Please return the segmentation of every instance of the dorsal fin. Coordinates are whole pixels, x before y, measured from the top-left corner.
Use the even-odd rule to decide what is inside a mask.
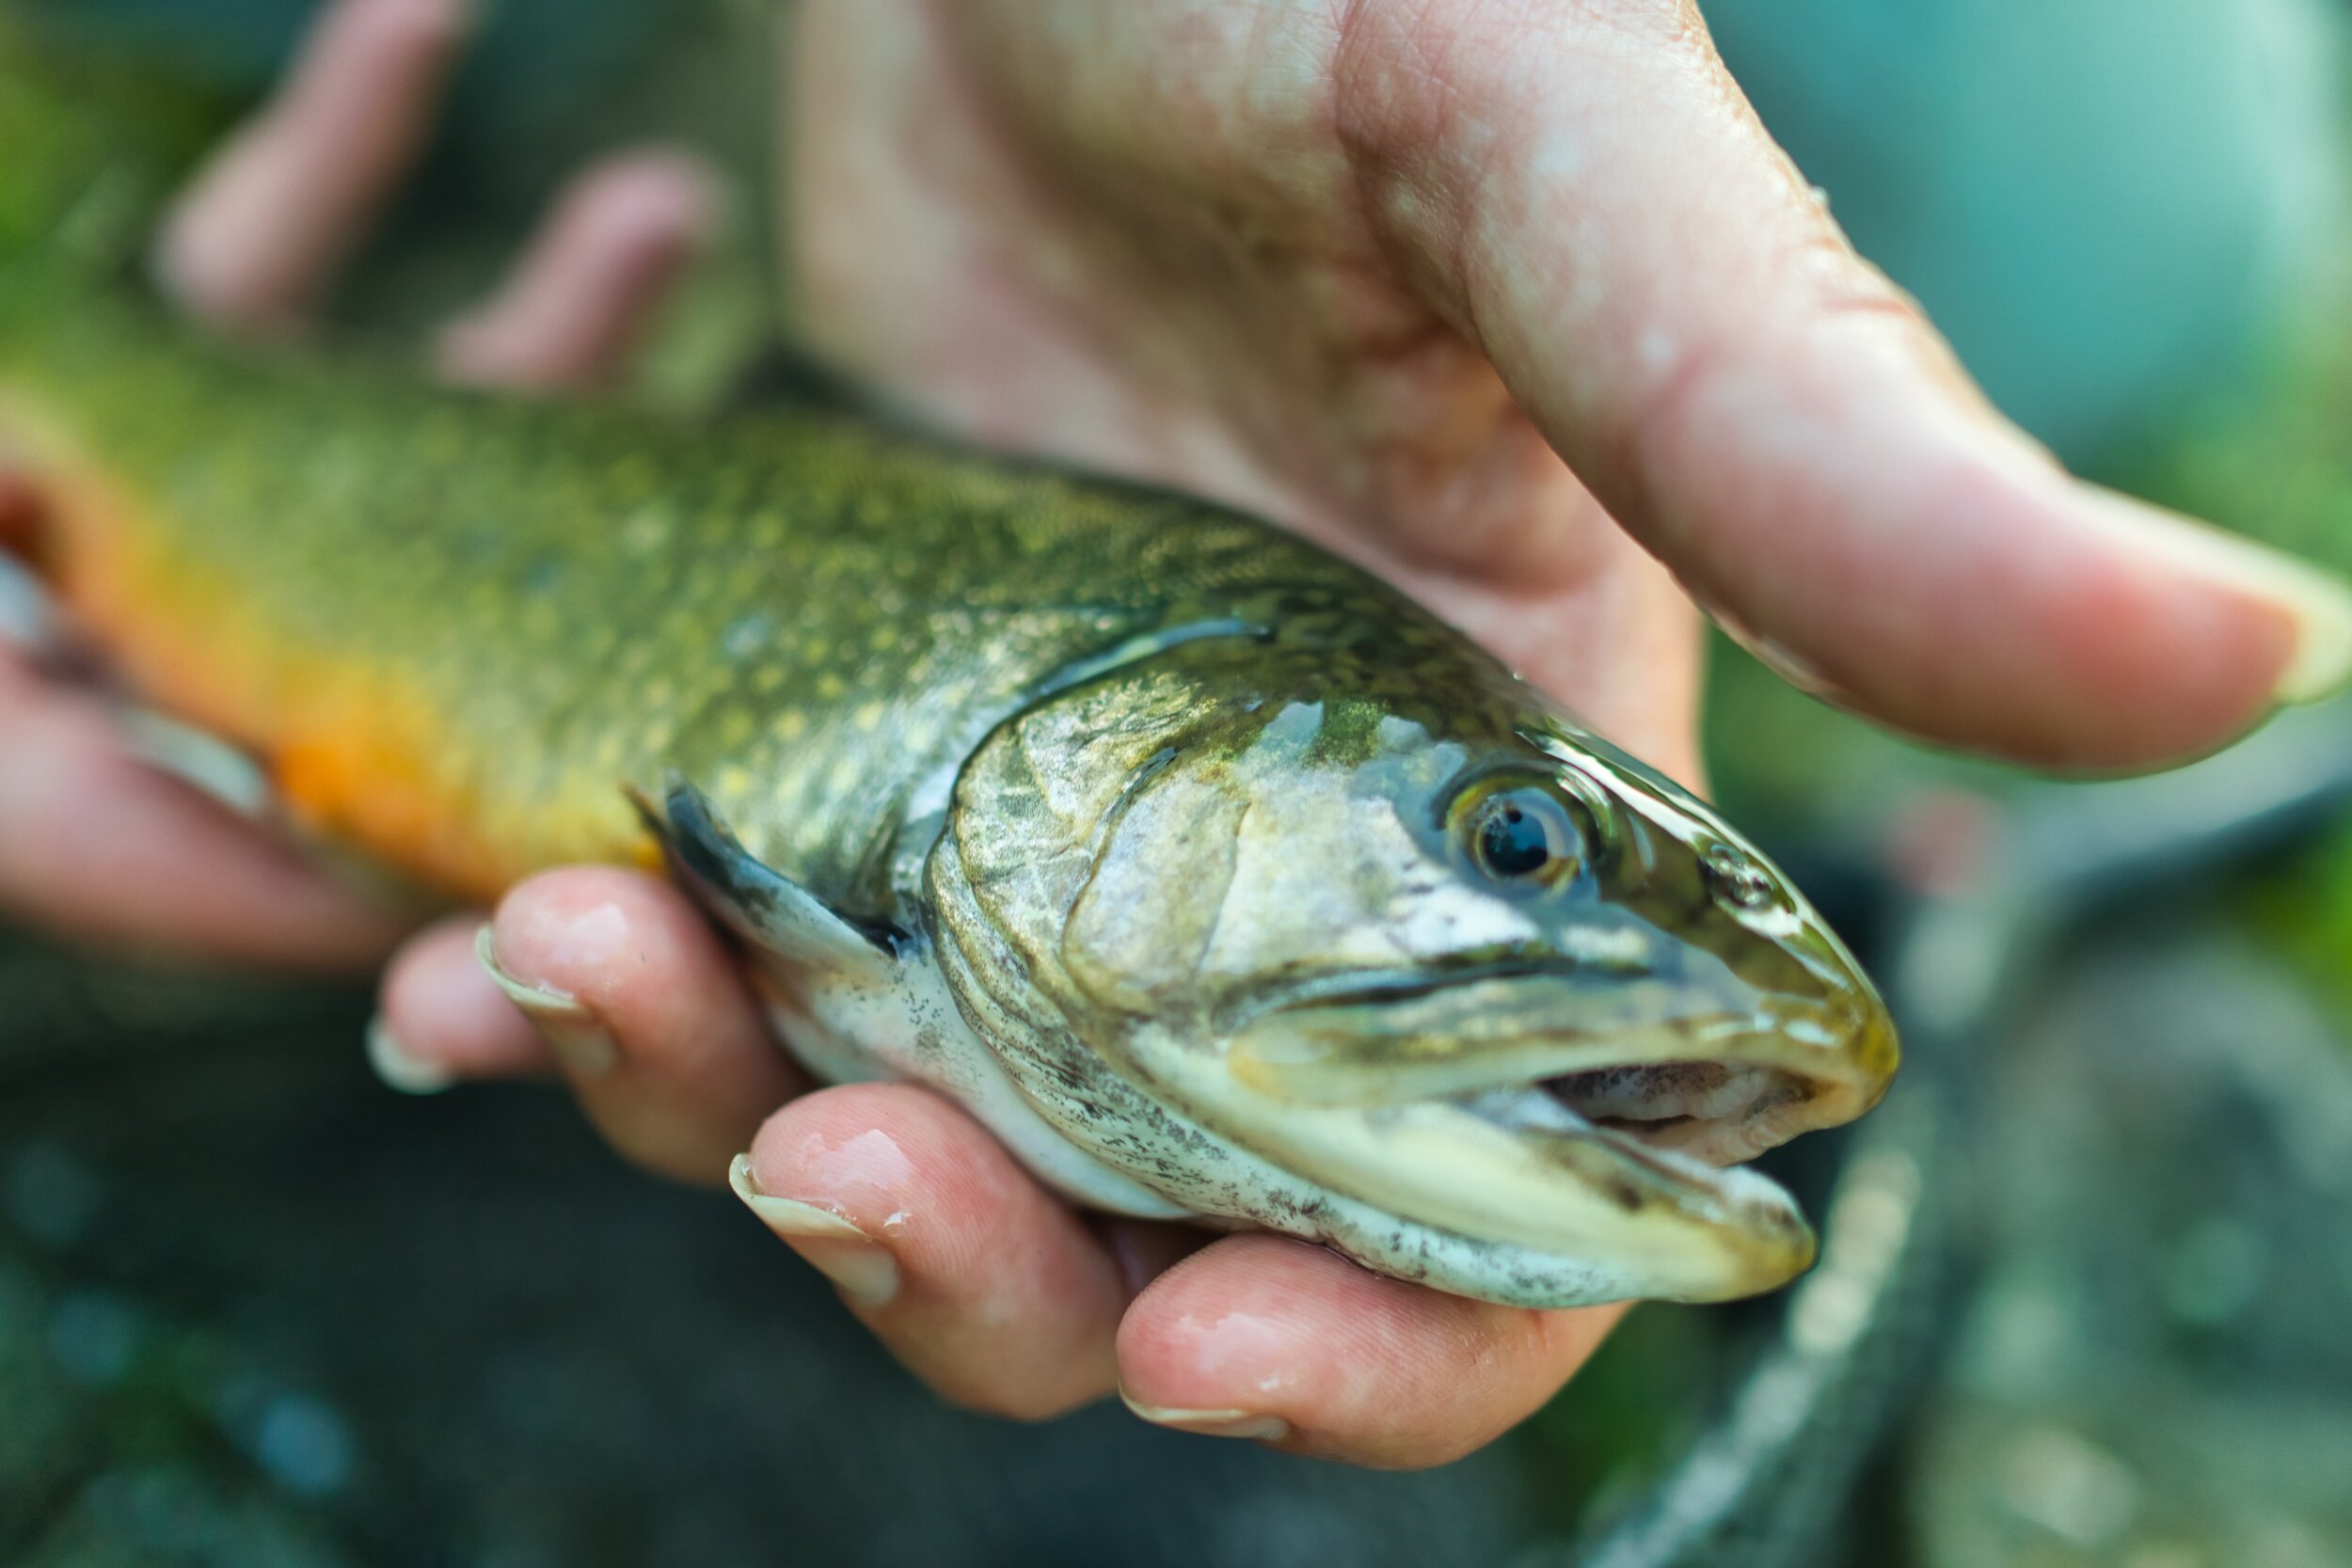
[[[756,859],[743,846],[705,794],[675,772],[666,775],[660,803],[633,786],[628,792],[650,830],[660,838],[677,875],[715,914],[751,943],[801,968],[884,977],[906,950],[911,939],[895,926],[846,915],[790,878]]]

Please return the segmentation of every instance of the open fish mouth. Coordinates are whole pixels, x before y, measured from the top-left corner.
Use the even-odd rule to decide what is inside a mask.
[[[1898,1052],[1885,1011],[1866,986],[1825,1001],[1760,994],[1724,973],[1700,982],[1645,974],[1597,976],[1541,964],[1494,967],[1454,975],[1358,976],[1302,987],[1261,1006],[1229,1037],[1227,1066],[1245,1084],[1279,1098],[1322,1104],[1371,1106],[1445,1097],[1493,1108],[1505,1101],[1532,1120],[1542,1120],[1539,1099],[1590,1124],[1719,1166],[1738,1163],[1799,1134],[1850,1121],[1875,1105],[1894,1073]],[[1498,1102],[1498,1092],[1517,1090],[1518,1100]]]
[[[1534,964],[1444,974],[1355,975],[1297,984],[1233,1018],[1217,1074],[1186,1073],[1185,1096],[1205,1119],[1299,1174],[1411,1223],[1541,1258],[1573,1259],[1622,1275],[1631,1294],[1713,1300],[1776,1287],[1810,1264],[1815,1240],[1793,1201],[1776,1183],[1737,1164],[1796,1135],[1850,1121],[1878,1101],[1893,1074],[1898,1051],[1890,1022],[1867,983],[1825,987],[1823,999],[1759,994],[1721,970],[1707,975],[1603,974]]]

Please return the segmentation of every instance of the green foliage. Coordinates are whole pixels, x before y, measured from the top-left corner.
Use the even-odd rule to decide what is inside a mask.
[[[2268,372],[2217,398],[2179,436],[2147,457],[2126,479],[2131,487],[2177,509],[2205,517],[2352,575],[2352,335],[2341,327],[2346,311],[2332,307],[2299,317],[2288,341],[2273,353]],[[2352,1013],[2352,833],[2345,828],[2252,883],[2241,905],[2243,915],[2279,950],[2296,960],[2322,991]]]
[[[102,62],[11,10],[0,8],[0,265],[17,266],[68,253],[82,261],[117,266],[135,257],[163,195],[196,154],[224,126],[231,105],[182,76],[162,73],[140,58],[110,56]]]
[[[2140,463],[2128,479],[2134,490],[2344,572],[2352,572],[2352,334],[2343,330],[2341,309],[2313,311],[2299,322],[2292,342],[2275,354],[2270,372],[2221,395],[2175,438]]]

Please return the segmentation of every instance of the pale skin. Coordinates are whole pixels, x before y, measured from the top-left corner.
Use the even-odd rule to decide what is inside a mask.
[[[1478,635],[1618,741],[1691,780],[1700,623],[1681,582],[1850,707],[1933,739],[2042,765],[2128,769],[2206,751],[2344,673],[2352,619],[2333,587],[2065,474],[1986,405],[1914,306],[1863,263],[1746,108],[1691,8],[1662,0],[803,0],[793,65],[792,243],[816,346],[849,372],[952,429],[1234,499],[1370,562]],[[1507,1310],[1399,1285],[1295,1241],[1101,1222],[1054,1200],[957,1107],[912,1086],[811,1087],[780,1055],[722,947],[675,890],[626,872],[584,867],[532,878],[495,911],[489,942],[507,974],[556,1001],[537,1030],[475,963],[476,915],[408,936],[387,976],[378,1065],[411,1085],[561,1073],[616,1148],[658,1172],[716,1181],[741,1149],[765,1217],[914,1372],[962,1404],[1041,1418],[1119,1391],[1148,1418],[1374,1465],[1428,1465],[1479,1448],[1541,1404],[1595,1349],[1615,1312]],[[312,967],[373,960],[400,940],[405,921],[128,756],[94,698],[0,659],[0,904],[80,936]],[[159,274],[187,310],[229,332],[295,331],[415,150],[462,34],[455,0],[344,0],[326,14],[279,98],[194,183],[161,242]],[[447,374],[564,391],[609,378],[708,217],[705,181],[675,155],[626,152],[580,177],[506,285],[436,346]]]

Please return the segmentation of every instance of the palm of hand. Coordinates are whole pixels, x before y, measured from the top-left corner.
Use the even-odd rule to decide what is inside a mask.
[[[1281,521],[1398,580],[1613,733],[1688,777],[1697,642],[1688,603],[1555,453],[1474,336],[1462,290],[1435,274],[1433,247],[1461,244],[1461,217],[1422,203],[1417,166],[1457,155],[1434,128],[1460,89],[1425,72],[1411,36],[1359,19],[1353,44],[1325,5],[1222,8],[1157,0],[1126,7],[934,7],[919,13],[816,8],[806,20],[797,110],[794,230],[809,326],[822,347],[871,382],[976,437],[1203,491]]]
[[[1687,776],[1696,644],[1687,609],[1653,556],[1734,626],[1851,705],[1936,738],[2047,761],[2105,766],[2199,750],[2342,660],[2332,595],[2214,534],[2074,482],[1986,405],[1910,302],[1852,253],[1819,200],[1755,122],[1689,7],[1667,0],[1562,5],[1485,0],[1039,2],[873,8],[815,2],[797,30],[791,226],[811,336],[851,371],[968,435],[1199,488],[1273,516],[1386,571],[1635,750]]]

